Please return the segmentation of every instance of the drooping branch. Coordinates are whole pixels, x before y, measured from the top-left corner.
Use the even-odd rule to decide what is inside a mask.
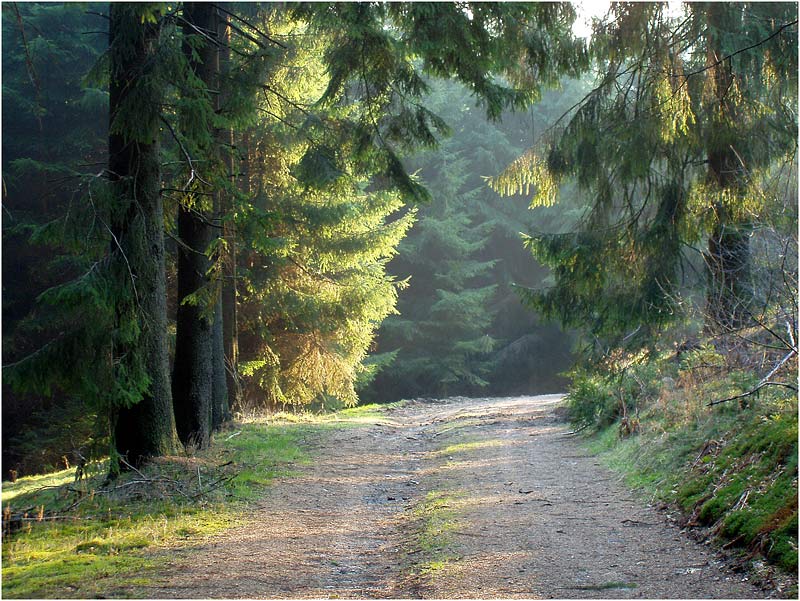
[[[713,406],[730,401],[739,399],[751,396],[757,393],[763,388],[769,386],[776,386],[788,388],[796,392],[799,391],[797,387],[791,384],[779,382],[766,381],[768,382],[763,382],[751,390],[735,396],[707,403],[707,406]]]
[[[44,109],[41,98],[41,86],[31,56],[23,22],[16,1],[12,3],[15,14],[24,49],[26,66],[31,83],[34,88],[36,97],[36,102],[40,109]],[[39,126],[39,130],[42,131],[43,127],[40,114],[37,114],[36,118]]]
[[[758,47],[768,42],[782,33],[786,29],[798,24],[798,20],[796,18],[795,20],[784,24],[777,29],[771,34],[765,38],[744,48],[741,48],[703,67],[691,72],[685,74],[684,77],[687,79],[692,76],[700,74],[717,66],[729,60],[735,56]]]

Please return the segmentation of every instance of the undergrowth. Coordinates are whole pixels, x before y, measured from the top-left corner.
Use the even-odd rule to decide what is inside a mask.
[[[758,378],[744,370],[726,370],[712,350],[704,346],[677,362],[672,355],[628,367],[623,374],[612,377],[593,373],[579,373],[566,402],[574,422],[592,428],[594,432],[588,443],[591,450],[601,456],[607,465],[623,474],[628,485],[641,490],[654,500],[678,506],[685,513],[687,524],[705,527],[720,544],[751,558],[763,556],[769,563],[797,574],[798,521],[797,517],[798,399],[783,389],[767,388],[756,394],[709,407],[708,402],[733,397],[753,387]]]
[[[4,535],[2,550],[2,596],[8,598],[86,598],[100,596],[138,596],[163,566],[163,554],[173,548],[191,546],[247,520],[247,505],[259,497],[275,477],[290,477],[314,458],[306,442],[327,431],[379,422],[387,406],[370,405],[326,415],[288,414],[251,419],[231,424],[216,434],[211,449],[196,454],[156,459],[140,471],[128,472],[116,480],[106,483],[107,461],[90,464],[85,475],[77,481],[75,469],[19,479],[16,483],[3,483]]]

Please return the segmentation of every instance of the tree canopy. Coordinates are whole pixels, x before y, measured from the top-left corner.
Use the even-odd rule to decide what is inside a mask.
[[[680,14],[670,12],[666,4],[612,4],[610,17],[596,25],[589,52],[600,72],[593,89],[529,150],[490,183],[502,193],[533,192],[532,206],[549,206],[557,201],[561,184],[576,181],[589,209],[579,228],[557,234],[528,236],[526,243],[536,256],[554,268],[555,283],[551,288],[527,295],[535,307],[569,325],[584,325],[594,335],[617,341],[630,336],[646,342],[647,332],[684,316],[688,300],[683,293],[692,279],[692,268],[706,271],[699,283],[706,290],[705,312],[707,327],[727,329],[744,325],[754,310],[750,242],[755,227],[784,199],[785,184],[791,183],[796,152],[797,44],[797,7],[789,3],[685,4]],[[705,242],[707,251],[696,249]]]

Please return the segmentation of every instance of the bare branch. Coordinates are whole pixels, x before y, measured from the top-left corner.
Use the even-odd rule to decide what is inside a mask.
[[[286,50],[287,46],[265,34],[258,28],[251,23],[240,16],[227,10],[220,5],[215,3],[214,5],[216,9],[232,17],[254,30],[259,35],[270,42]],[[229,22],[229,25],[233,26]]]
[[[753,389],[747,392],[728,398],[707,403],[707,406],[712,406],[731,401],[747,397],[755,394],[763,388],[767,386],[776,386],[788,388],[796,392],[798,391],[797,387],[791,384],[779,382],[766,381],[760,384]]]
[[[762,45],[779,35],[786,29],[798,24],[798,19],[784,24],[767,37],[749,46],[737,50],[700,69],[688,73],[683,76],[687,78],[702,73],[719,65],[737,55]]]

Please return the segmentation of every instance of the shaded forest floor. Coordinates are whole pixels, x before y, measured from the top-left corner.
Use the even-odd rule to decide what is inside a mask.
[[[300,472],[276,479],[263,498],[252,506],[246,524],[195,545],[158,551],[155,562],[162,566],[146,587],[117,591],[123,595],[195,598],[222,597],[355,597],[702,598],[757,598],[770,596],[709,548],[692,540],[667,513],[648,506],[586,452],[562,418],[557,395],[533,397],[468,399],[458,398],[432,402],[414,401],[379,412],[354,427],[307,429],[301,442],[315,460],[296,467]]]

